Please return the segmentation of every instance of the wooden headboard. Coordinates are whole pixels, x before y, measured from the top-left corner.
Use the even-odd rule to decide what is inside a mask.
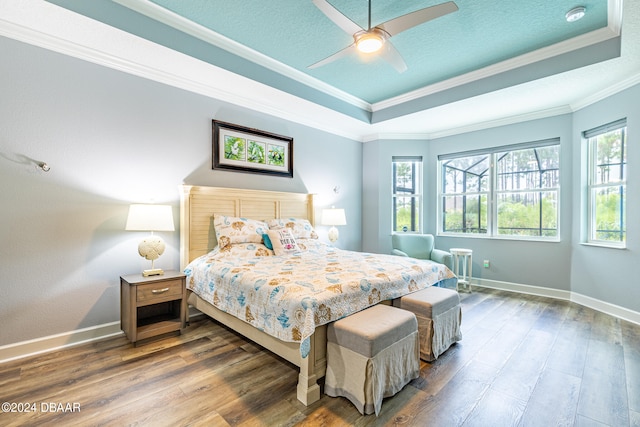
[[[182,269],[194,259],[211,251],[215,246],[216,241],[213,226],[213,214],[218,214],[262,220],[291,217],[308,219],[315,226],[314,216],[313,195],[309,194],[240,189],[213,187],[182,185],[181,190],[180,229],[180,264]]]

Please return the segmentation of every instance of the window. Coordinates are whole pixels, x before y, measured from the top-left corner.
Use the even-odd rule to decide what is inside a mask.
[[[448,234],[459,234],[557,240],[559,236],[558,227],[559,208],[559,139],[554,139],[474,152],[440,156],[440,232]]]
[[[545,147],[532,148],[496,153],[497,162],[496,177],[497,216],[496,217],[497,231],[498,235],[558,238],[558,232],[559,159],[559,144]]]
[[[627,173],[626,160],[626,118],[619,121],[584,132],[584,136],[588,145],[588,190],[587,195],[588,203],[588,242],[611,246],[624,247],[626,242],[626,177]]]
[[[487,230],[489,185],[489,173],[490,165],[489,154],[457,158],[442,163],[441,168],[443,179],[442,211],[443,227],[443,232],[486,234]]]
[[[422,194],[421,190],[422,162],[422,157],[396,157],[394,156],[392,160],[392,175],[393,189],[392,193],[393,215],[393,232],[421,232],[421,226]]]

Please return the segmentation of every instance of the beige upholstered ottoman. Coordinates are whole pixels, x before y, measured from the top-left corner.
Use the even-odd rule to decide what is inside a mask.
[[[331,397],[342,396],[350,400],[362,414],[379,414],[383,398],[394,395],[413,379],[419,377],[419,343],[416,318],[413,313],[386,305],[376,305],[329,324],[327,330],[327,367],[325,379],[325,393]]]
[[[453,344],[462,339],[460,327],[462,314],[460,304],[460,299],[457,291],[449,289],[433,286],[404,296],[394,301],[395,306],[412,312],[417,316],[420,339],[420,358],[430,362],[435,360]]]

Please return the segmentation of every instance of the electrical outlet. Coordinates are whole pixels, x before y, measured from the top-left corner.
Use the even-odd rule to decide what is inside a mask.
[[[490,261],[488,260],[484,260],[483,263],[484,268],[490,268]]]

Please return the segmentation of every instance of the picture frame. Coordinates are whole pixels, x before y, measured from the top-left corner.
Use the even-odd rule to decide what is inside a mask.
[[[213,134],[213,160],[212,169],[226,170],[231,171],[262,174],[293,178],[293,138],[216,120],[212,120]]]

